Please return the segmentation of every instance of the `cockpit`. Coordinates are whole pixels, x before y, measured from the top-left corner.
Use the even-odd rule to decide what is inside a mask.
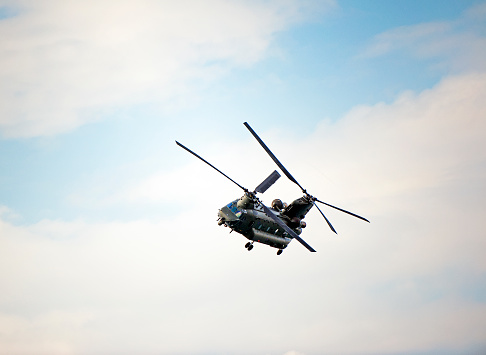
[[[241,215],[242,215],[242,213],[239,209],[238,211],[237,204],[238,200],[235,200],[226,205],[239,219]]]

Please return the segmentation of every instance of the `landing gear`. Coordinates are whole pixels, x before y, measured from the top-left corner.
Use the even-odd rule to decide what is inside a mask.
[[[247,248],[249,252],[251,250],[253,249],[253,243],[249,242],[245,245],[246,250]]]
[[[282,254],[283,250],[281,249],[280,248],[277,252],[277,256],[278,255]]]

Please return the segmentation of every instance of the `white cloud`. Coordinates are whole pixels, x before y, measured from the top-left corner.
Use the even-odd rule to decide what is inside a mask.
[[[203,179],[208,189],[183,200],[194,206],[169,220],[100,223],[45,221],[21,228],[3,220],[0,225],[0,284],[0,329],[15,329],[15,334],[7,331],[0,339],[0,349],[17,349],[21,354],[40,344],[50,353],[150,352],[167,353],[283,353],[296,348],[302,353],[384,353],[444,350],[463,352],[485,344],[482,332],[486,325],[484,287],[486,238],[484,232],[486,159],[485,138],[486,80],[485,74],[448,77],[435,87],[418,94],[404,92],[394,103],[356,108],[336,123],[323,121],[316,131],[301,142],[279,133],[258,132],[299,181],[319,198],[359,213],[371,219],[371,225],[324,208],[340,235],[335,238],[317,212],[311,211],[304,237],[319,253],[312,254],[294,242],[279,258],[269,247],[261,246],[248,253],[240,236],[216,225],[214,203],[238,196],[232,192],[212,193],[217,185],[234,187],[197,159],[168,177],[158,175],[130,190],[123,198],[131,197],[134,208],[155,189],[155,198],[164,199],[164,193],[157,190],[160,180],[176,184],[198,165],[215,179]],[[234,178],[238,175],[221,165],[233,166],[224,153],[209,160]],[[255,152],[249,151],[252,160],[261,155],[268,168],[269,160],[251,138]],[[271,195],[282,186],[293,186],[280,180],[272,189]],[[184,185],[197,184],[199,180],[187,180]],[[256,173],[247,171],[242,182]]]
[[[0,205],[0,218],[7,220],[14,220],[18,218],[20,216],[6,206],[2,205]]]
[[[405,92],[390,104],[356,107],[337,122],[322,121],[313,134],[300,140],[290,133],[264,132],[254,127],[300,183],[321,199],[366,216],[371,225],[323,207],[340,234],[336,238],[316,211],[311,211],[303,238],[319,252],[312,255],[295,242],[280,257],[263,245],[248,254],[242,237],[215,224],[216,208],[239,195],[237,188],[197,159],[173,172],[156,174],[102,203],[129,203],[134,209],[150,200],[189,207],[169,220],[90,223],[80,221],[45,220],[30,226],[15,226],[15,213],[0,205],[0,354],[41,352],[56,354],[132,353],[282,353],[289,354],[426,351],[485,349],[486,310],[484,288],[486,238],[484,233],[486,160],[486,76],[480,71],[446,78],[436,86],[420,93]],[[187,79],[209,75],[203,63],[219,59],[222,68],[250,64],[265,54],[272,33],[286,26],[293,11],[290,6],[283,15],[275,14],[276,5],[241,6],[241,19],[254,19],[253,33],[232,46],[243,22],[224,23],[236,9],[223,6],[214,16],[197,18],[197,11],[170,10],[198,24],[191,28],[171,21],[159,23],[158,16],[174,17],[139,7],[114,6],[110,1],[87,5],[43,2],[26,2],[31,11],[0,23],[0,27],[14,28],[13,35],[2,39],[0,62],[19,61],[18,70],[0,72],[13,85],[0,84],[0,91],[14,102],[0,105],[14,115],[2,115],[5,134],[26,136],[59,132],[85,123],[89,116],[79,116],[76,109],[167,97],[166,88]],[[243,152],[235,165],[230,150],[213,155],[190,146],[242,185],[252,188],[275,168],[250,135],[245,142],[231,142]],[[440,39],[427,55],[459,48],[460,37],[444,42],[449,26],[442,24],[402,29],[376,39],[388,52],[395,44],[414,47],[418,38],[425,39],[414,50],[426,50],[433,38]],[[298,189],[282,177],[266,196],[296,197]],[[474,38],[466,52],[481,51],[481,38]],[[104,11],[117,12],[109,18],[102,13],[102,5],[108,6]],[[166,65],[158,69],[156,58],[164,58]],[[148,48],[157,38],[164,47]],[[18,103],[27,104],[26,112],[20,113]],[[221,26],[230,26],[228,33],[220,33]],[[169,59],[162,48],[171,48]],[[59,101],[41,100],[58,96]]]
[[[183,1],[82,1],[36,1],[6,2],[17,11],[17,15],[0,21],[0,126],[3,136],[26,137],[54,134],[71,130],[106,113],[133,105],[152,103],[161,104],[188,91],[190,87],[215,78],[233,67],[250,65],[260,60],[267,54],[273,35],[297,21],[315,6],[294,1]]]
[[[347,180],[352,179],[369,164],[369,177],[373,179],[383,179],[382,184],[376,186],[380,191],[370,191],[375,197],[377,193],[384,193],[389,186],[392,193],[397,193],[398,189],[409,190],[415,186],[423,188],[442,185],[460,175],[479,173],[476,169],[481,168],[485,155],[482,149],[485,123],[483,113],[486,108],[486,74],[476,73],[446,78],[432,89],[424,91],[418,95],[410,92],[401,94],[395,102],[389,105],[382,103],[371,106],[356,107],[335,124],[324,121],[314,136],[317,144],[327,151],[341,139],[352,142],[339,151],[339,154],[331,154],[327,159],[339,166],[350,170],[341,175]],[[374,161],[373,157],[380,157]]]
[[[52,311],[38,316],[28,317],[15,316],[0,314],[0,329],[4,340],[0,342],[1,347],[0,354],[7,354],[77,354],[75,347],[72,342],[76,342],[76,334],[83,330],[87,323],[91,320],[91,316],[87,313],[79,311],[75,312]]]
[[[445,264],[463,266],[474,272],[484,272],[486,266],[478,251],[485,247],[481,216],[486,212],[482,203],[486,196],[483,182],[486,177],[486,121],[483,114],[486,110],[486,74],[476,74],[446,78],[434,88],[418,94],[405,93],[390,105],[380,104],[373,106],[356,108],[336,123],[323,122],[306,146],[310,149],[325,152],[325,163],[333,180],[333,186],[323,186],[322,199],[329,199],[331,203],[342,204],[367,216],[372,222],[369,229],[366,225],[361,232],[371,230],[378,235],[369,236],[383,245],[376,251],[384,253],[376,264],[377,272],[387,273],[389,277],[406,275],[413,270],[418,273],[437,273]],[[347,229],[346,224],[335,228]],[[344,217],[335,215],[344,223]],[[318,185],[318,181],[314,180],[312,185]],[[384,260],[388,265],[383,268]]]
[[[477,29],[484,26],[484,3],[469,8],[461,17],[454,21],[426,23],[399,27],[386,31],[375,36],[372,41],[359,56],[366,58],[374,58],[396,52],[403,56],[413,56],[422,59],[434,59],[434,62],[447,72],[461,73],[465,71],[482,71],[486,70],[485,62],[481,59],[486,56],[486,38],[481,34],[485,33]]]

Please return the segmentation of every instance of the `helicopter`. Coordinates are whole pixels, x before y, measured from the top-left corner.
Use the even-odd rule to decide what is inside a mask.
[[[303,220],[314,205],[326,221],[331,230],[337,234],[335,229],[319,207],[316,202],[340,211],[370,223],[367,219],[356,214],[322,201],[308,193],[297,181],[276,157],[248,123],[244,122],[245,126],[280,169],[288,179],[297,185],[302,191],[303,197],[298,198],[288,205],[277,199],[273,200],[270,208],[263,204],[256,193],[263,193],[277,181],[281,176],[276,169],[261,183],[252,191],[239,184],[196,153],[177,141],[176,144],[204,162],[224,176],[244,191],[243,196],[228,203],[218,211],[218,225],[227,227],[250,240],[244,245],[248,251],[252,250],[255,242],[267,245],[278,249],[277,255],[281,254],[291,241],[295,239],[311,252],[317,252],[299,236],[307,225]]]

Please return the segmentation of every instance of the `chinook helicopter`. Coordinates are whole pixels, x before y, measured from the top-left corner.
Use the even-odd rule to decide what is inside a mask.
[[[299,236],[307,225],[303,219],[314,205],[326,221],[332,231],[337,234],[333,226],[316,203],[317,202],[370,223],[367,219],[358,215],[322,201],[311,195],[306,191],[280,162],[247,122],[243,122],[245,126],[286,176],[301,189],[304,195],[288,205],[277,199],[273,200],[270,208],[264,205],[256,195],[258,193],[263,193],[280,178],[280,174],[275,170],[260,184],[252,191],[242,186],[197,154],[177,141],[176,144],[204,162],[231,181],[244,191],[244,195],[222,207],[218,212],[218,225],[223,225],[249,239],[245,246],[248,251],[252,250],[254,242],[265,244],[278,249],[277,255],[281,254],[291,241],[295,239],[311,252],[316,251]]]

